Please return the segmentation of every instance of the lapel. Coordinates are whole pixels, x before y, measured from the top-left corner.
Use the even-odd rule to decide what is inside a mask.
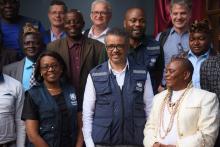
[[[89,60],[87,58],[90,52],[92,52],[92,49],[95,49],[91,47],[92,45],[92,43],[88,38],[84,37],[83,40],[81,52],[81,56],[80,54],[81,58],[80,67],[80,71],[81,71],[84,65],[86,60]]]
[[[63,58],[66,64],[68,73],[70,73],[70,69],[69,54],[67,42],[67,38],[63,38],[65,39],[61,39],[61,41],[59,51],[60,54]]]
[[[18,62],[17,67],[16,79],[19,79],[17,80],[22,82],[23,76],[24,66],[25,62],[25,58],[22,59],[22,60]]]

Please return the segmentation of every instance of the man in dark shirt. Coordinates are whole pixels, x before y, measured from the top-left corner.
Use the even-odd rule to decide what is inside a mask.
[[[63,39],[59,39],[55,41],[48,44],[47,49],[50,50],[57,52],[61,55],[66,63],[68,71],[68,74],[74,87],[75,87],[78,100],[79,107],[81,107],[82,106],[83,96],[85,86],[88,74],[90,70],[100,63],[102,63],[106,58],[106,53],[104,45],[98,41],[88,38],[82,35],[82,30],[84,26],[84,20],[82,15],[79,11],[75,9],[72,9],[66,12],[64,19],[64,27],[67,37]]]
[[[20,45],[20,39],[19,39],[21,35],[23,25],[28,22],[34,24],[34,26],[39,28],[40,32],[44,32],[45,31],[43,27],[40,22],[32,18],[27,17],[20,15],[19,16],[20,1],[18,0],[0,0],[0,11],[1,15],[0,20],[0,32],[2,33],[2,37],[4,52],[6,55],[2,58],[4,58],[3,63],[5,65],[21,59],[24,57],[21,46]]]
[[[150,72],[154,93],[157,93],[157,89],[160,83],[162,76],[162,72],[164,67],[163,54],[162,49],[160,49],[160,47],[159,42],[156,41],[152,38],[148,37],[145,35],[146,25],[144,10],[140,8],[131,8],[126,11],[124,19],[124,26],[125,30],[129,33],[130,38],[129,39],[130,47],[129,54],[129,58],[133,59],[137,64],[141,64],[146,66]]]

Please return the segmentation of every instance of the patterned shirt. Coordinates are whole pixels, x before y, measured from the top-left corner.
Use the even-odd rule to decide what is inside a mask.
[[[208,60],[207,60],[201,65],[200,76],[201,88],[217,94],[218,98],[220,98],[220,54],[216,55],[218,56],[210,56]]]

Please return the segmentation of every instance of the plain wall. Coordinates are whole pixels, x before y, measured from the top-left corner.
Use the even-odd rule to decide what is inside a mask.
[[[112,5],[112,9],[113,13],[112,18],[110,22],[110,27],[123,27],[123,21],[125,10],[131,7],[140,7],[144,9],[146,14],[147,26],[147,27],[146,33],[149,35],[153,33],[154,25],[154,0],[109,0],[109,1]],[[52,0],[20,0],[21,5],[20,8],[20,13],[23,15],[35,18],[41,21],[42,23],[45,27],[47,29],[49,28],[49,24],[47,14],[49,5],[51,1]],[[63,0],[69,8],[75,8],[81,11],[84,17],[86,24],[84,29],[88,29],[91,25],[90,16],[90,7],[93,0]]]

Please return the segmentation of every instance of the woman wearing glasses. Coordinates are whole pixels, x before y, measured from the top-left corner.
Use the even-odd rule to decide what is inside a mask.
[[[66,65],[60,55],[54,52],[50,51],[44,51],[39,57],[36,63],[35,77],[39,84],[39,85],[33,87],[25,93],[25,100],[23,109],[22,118],[25,122],[28,139],[27,146],[44,147],[63,147],[67,146],[70,147],[81,146],[82,139],[81,136],[81,129],[79,129],[81,125],[80,118],[81,114],[80,110],[77,105],[77,102],[75,92],[73,88],[65,82]]]

